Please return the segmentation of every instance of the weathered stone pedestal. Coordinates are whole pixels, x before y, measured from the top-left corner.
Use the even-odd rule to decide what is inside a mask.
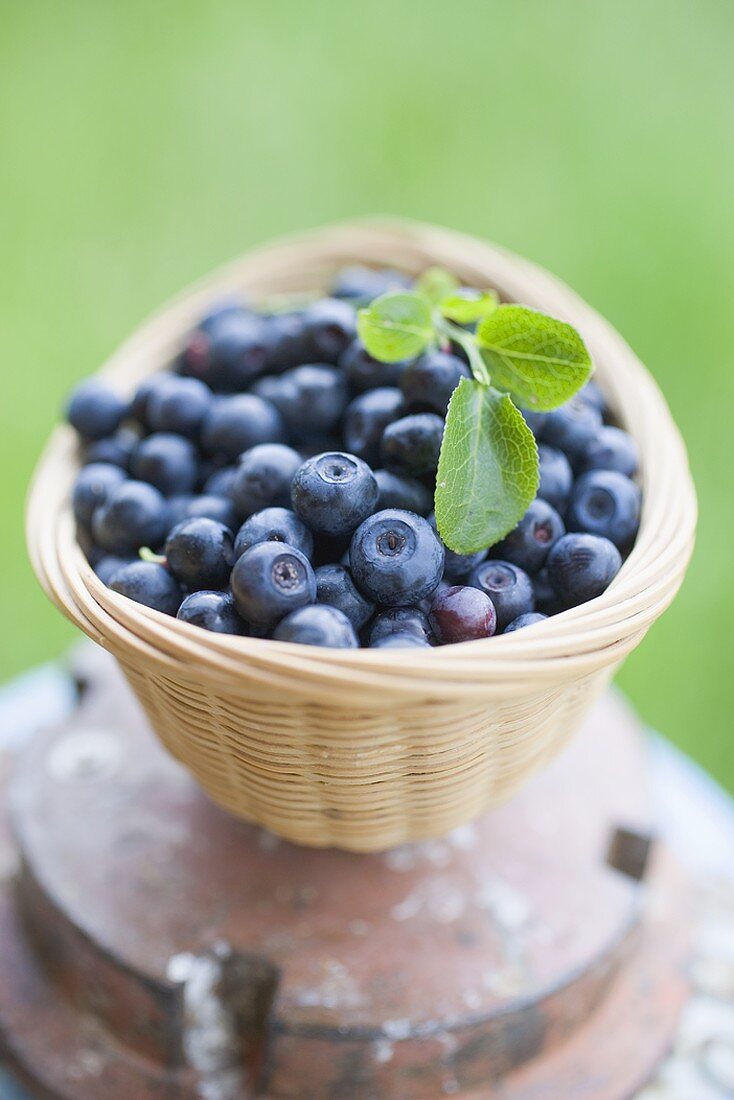
[[[2,1048],[33,1094],[65,1100],[220,1100],[260,1096],[273,1100],[542,1100],[623,1100],[645,1084],[669,1046],[685,991],[688,886],[661,838],[652,838],[643,740],[634,718],[614,695],[603,700],[561,758],[508,805],[445,838],[370,856],[299,848],[229,818],[209,803],[185,772],[158,747],[111,662],[94,659],[77,710],[18,752],[5,780],[10,824],[0,853],[0,1031]]]

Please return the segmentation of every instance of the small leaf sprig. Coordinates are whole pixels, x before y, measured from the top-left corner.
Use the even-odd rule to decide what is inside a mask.
[[[540,482],[536,441],[520,410],[549,411],[568,401],[589,379],[593,370],[590,355],[579,333],[569,324],[518,304],[501,304],[496,291],[464,288],[454,276],[440,268],[430,268],[419,277],[413,290],[386,293],[358,312],[358,334],[370,356],[386,364],[416,357],[432,347],[461,346],[473,377],[462,379],[452,395],[447,411],[435,487],[435,512],[438,531],[447,548],[462,554],[477,552],[501,540],[517,525],[535,496]]]

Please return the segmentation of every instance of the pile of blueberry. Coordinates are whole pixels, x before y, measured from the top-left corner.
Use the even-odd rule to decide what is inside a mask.
[[[128,402],[97,381],[84,382],[71,396],[67,416],[83,443],[83,463],[72,493],[79,540],[98,576],[119,594],[208,630],[332,647],[426,647],[511,632],[600,595],[616,575],[637,534],[640,509],[636,447],[631,437],[611,423],[604,399],[594,382],[554,412],[526,414],[540,447],[539,493],[516,529],[488,551],[460,556],[442,545],[432,514],[433,489],[446,408],[453,389],[469,373],[459,348],[430,351],[414,361],[387,365],[371,359],[356,336],[356,308],[386,290],[408,285],[399,273],[352,267],[339,274],[328,297],[282,312],[260,312],[238,303],[224,303],[203,318],[171,368],[146,380]]]

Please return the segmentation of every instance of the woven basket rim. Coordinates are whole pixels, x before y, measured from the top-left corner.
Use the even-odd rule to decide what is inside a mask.
[[[431,263],[441,263],[468,281],[480,280],[497,286],[503,296],[542,309],[575,323],[588,343],[603,387],[622,423],[634,436],[641,452],[642,518],[636,544],[613,583],[601,597],[537,623],[531,630],[429,650],[351,650],[311,647],[268,640],[211,634],[129,601],[104,586],[90,568],[75,540],[68,495],[77,466],[75,433],[65,426],[55,429],[36,469],[28,496],[26,522],[28,547],[35,572],[48,595],[81,629],[110,649],[197,669],[195,675],[232,680],[245,660],[249,677],[255,672],[272,687],[293,685],[322,698],[325,691],[426,692],[428,676],[434,681],[437,697],[467,695],[491,698],[532,682],[567,680],[624,657],[677,593],[692,551],[697,508],[685,447],[661,392],[643,365],[610,324],[558,280],[530,262],[471,237],[419,223],[370,218],[288,237],[250,252],[173,299],[132,333],[99,372],[129,389],[145,375],[161,368],[207,305],[236,289],[271,293],[274,286],[289,290],[323,286],[325,276],[347,261],[391,265],[414,273]]]

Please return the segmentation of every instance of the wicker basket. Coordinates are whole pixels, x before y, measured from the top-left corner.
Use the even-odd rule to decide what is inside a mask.
[[[434,227],[400,222],[369,221],[333,227],[261,247],[180,297],[141,328],[104,367],[104,376],[126,390],[173,358],[191,326],[212,302],[234,291],[271,294],[323,287],[337,267],[354,262],[394,265],[414,274],[435,263],[447,267],[469,284],[495,286],[502,295],[569,320],[582,332],[594,359],[599,380],[621,423],[635,436],[640,450],[644,509],[637,543],[611,587],[603,596],[522,632],[433,650],[333,650],[210,634],[121,598],[99,582],[76,544],[68,494],[78,465],[75,437],[68,427],[56,429],[36,472],[29,500],[27,530],[32,562],[46,592],[64,613],[117,658],[162,742],[193,774],[219,806],[301,844],[369,851],[446,832],[507,798],[560,749],[622,661],[673,598],[683,578],[693,545],[697,506],[684,446],[656,384],[616,331],[560,282],[527,262],[480,241]]]

